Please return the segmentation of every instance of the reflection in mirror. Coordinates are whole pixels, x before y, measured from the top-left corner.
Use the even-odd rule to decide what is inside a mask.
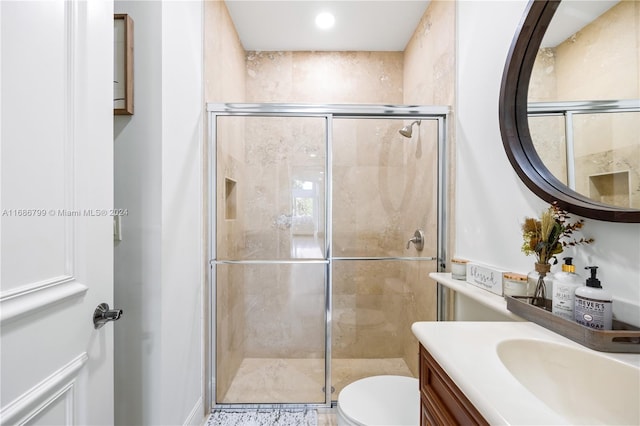
[[[531,76],[528,95],[529,109],[529,128],[534,147],[546,167],[558,180],[577,192],[595,201],[613,206],[640,209],[640,73],[638,65],[640,58],[640,1],[563,1],[555,13],[538,52]]]

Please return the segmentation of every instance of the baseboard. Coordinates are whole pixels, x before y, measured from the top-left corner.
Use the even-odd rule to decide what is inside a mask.
[[[201,426],[205,424],[209,416],[205,416],[202,398],[199,398],[189,415],[183,424],[185,426]]]

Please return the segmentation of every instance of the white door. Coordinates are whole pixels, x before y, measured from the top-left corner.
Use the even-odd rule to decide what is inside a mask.
[[[1,184],[0,315],[1,373],[0,424],[80,425],[113,423],[113,329],[118,323],[108,323],[100,329],[94,329],[92,315],[98,303],[113,301],[113,219],[110,212],[113,196],[112,78],[113,72],[113,4],[111,0],[44,0],[40,1],[0,1]]]

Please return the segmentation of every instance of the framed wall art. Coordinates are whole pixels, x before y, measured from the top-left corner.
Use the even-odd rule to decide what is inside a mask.
[[[115,115],[133,115],[134,110],[133,97],[133,20],[126,14],[114,14],[114,79],[113,106]]]

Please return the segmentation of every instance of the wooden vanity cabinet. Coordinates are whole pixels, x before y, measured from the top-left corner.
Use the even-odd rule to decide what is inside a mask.
[[[421,400],[421,426],[452,425],[489,425],[483,417],[422,345],[420,345],[419,381]]]

